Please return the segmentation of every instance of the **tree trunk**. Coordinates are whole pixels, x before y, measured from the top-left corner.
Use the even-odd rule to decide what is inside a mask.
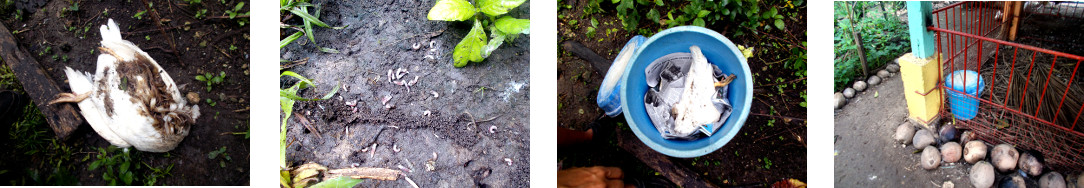
[[[862,43],[861,37],[855,27],[855,23],[854,18],[855,18],[854,13],[856,11],[853,4],[852,4],[849,12],[850,14],[848,19],[851,24],[851,33],[858,51],[858,54],[862,67],[863,74],[862,77],[863,78],[869,75],[868,73],[866,57]]]

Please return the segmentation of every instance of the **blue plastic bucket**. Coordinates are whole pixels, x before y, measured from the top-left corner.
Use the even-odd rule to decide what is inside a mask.
[[[753,87],[752,75],[744,57],[738,48],[729,39],[714,31],[702,27],[690,26],[682,26],[664,30],[649,38],[633,56],[622,77],[621,84],[624,88],[621,89],[622,109],[629,126],[640,140],[652,149],[668,156],[684,158],[698,157],[715,151],[730,141],[738,132],[743,125],[750,111]],[[699,46],[708,61],[716,65],[726,74],[735,74],[736,78],[729,86],[728,97],[734,110],[720,129],[710,137],[693,140],[673,140],[663,139],[648,116],[644,105],[644,94],[648,89],[645,70],[648,65],[654,60],[668,54],[678,52],[688,52],[691,45]]]
[[[950,108],[956,119],[965,120],[969,120],[973,118],[977,115],[979,101],[975,98],[964,95],[964,92],[970,95],[977,97],[981,95],[985,85],[983,78],[977,72],[969,70],[958,70],[946,76],[944,80],[945,86],[957,91],[947,90]]]

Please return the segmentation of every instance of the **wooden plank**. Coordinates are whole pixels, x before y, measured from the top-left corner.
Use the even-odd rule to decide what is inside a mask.
[[[55,99],[56,95],[64,91],[40,65],[37,61],[32,58],[25,50],[19,49],[14,37],[8,29],[4,26],[0,24],[0,58],[10,67],[25,90],[29,95],[59,139],[66,139],[83,121],[81,115],[76,111],[73,103],[51,105],[47,105],[48,101]]]
[[[623,131],[618,130],[617,135],[619,141],[618,145],[623,149],[631,153],[647,165],[680,187],[717,187],[701,177],[696,173],[688,169],[672,163],[669,157],[655,151],[644,144],[633,134]]]
[[[580,58],[589,62],[595,70],[595,71],[601,75],[606,75],[606,74],[612,63],[612,60],[609,60],[599,55],[593,51],[582,44],[573,40],[569,40],[562,43],[563,50],[570,52],[574,55]]]

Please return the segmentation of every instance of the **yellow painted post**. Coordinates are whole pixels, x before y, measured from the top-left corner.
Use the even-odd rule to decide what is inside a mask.
[[[938,117],[938,112],[942,104],[943,95],[942,90],[936,89],[940,75],[938,71],[940,59],[935,58],[943,55],[937,53],[927,58],[920,58],[911,53],[908,53],[899,58],[900,71],[904,86],[904,93],[908,108],[909,114],[909,118],[922,125],[927,126]]]
[[[935,50],[936,44],[933,32],[926,28],[932,25],[932,3],[928,1],[907,1],[906,5],[908,12],[908,27],[912,53],[905,54],[898,60],[904,87],[905,98],[907,102],[909,113],[909,118],[927,128],[939,118],[938,113],[943,101],[942,90],[936,89],[940,75],[940,61],[939,57],[944,58]]]

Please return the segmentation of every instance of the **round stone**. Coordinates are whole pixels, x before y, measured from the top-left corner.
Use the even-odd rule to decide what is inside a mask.
[[[865,90],[867,86],[867,84],[863,81],[856,81],[852,86],[855,90],[860,92]]]
[[[838,92],[834,94],[835,105],[835,109],[840,109],[844,106],[846,102],[846,98],[842,93]]]
[[[847,88],[841,93],[847,98],[853,98],[855,95],[856,91],[852,88]]]
[[[887,71],[885,70],[881,70],[877,72],[877,76],[881,77],[882,78],[888,78],[892,75]]]
[[[877,76],[870,76],[867,81],[870,85],[878,85],[881,81],[881,77]]]

